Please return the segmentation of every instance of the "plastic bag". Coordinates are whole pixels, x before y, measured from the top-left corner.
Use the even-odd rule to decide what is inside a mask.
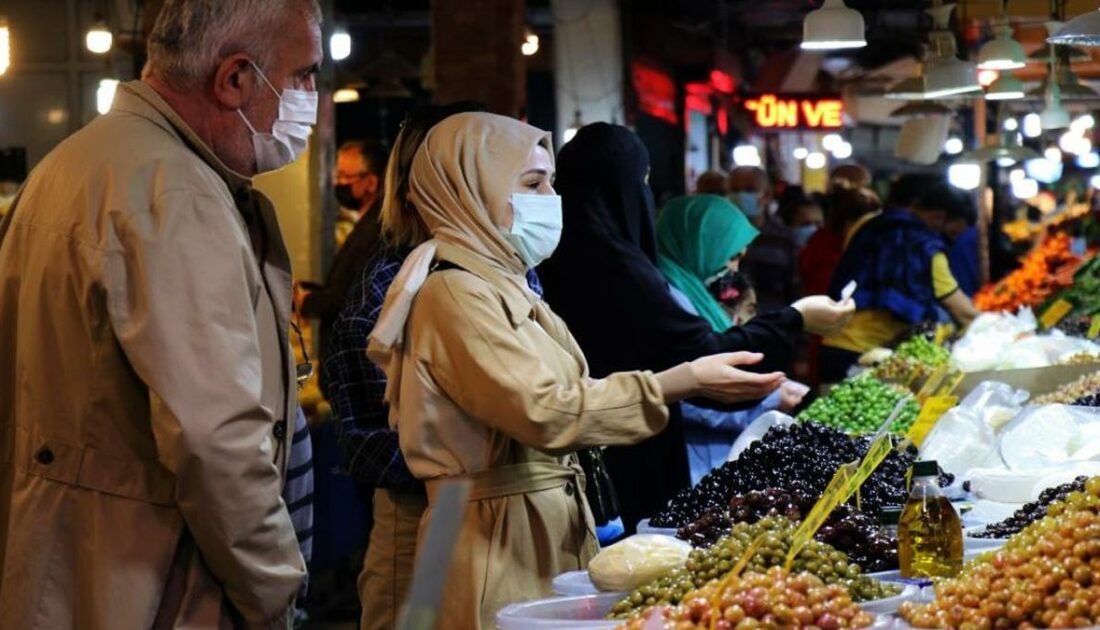
[[[588,569],[592,583],[602,591],[621,592],[628,592],[651,581],[672,570],[684,565],[692,548],[691,544],[669,536],[638,534],[605,548],[590,561]]]
[[[986,382],[976,386],[958,406],[944,414],[926,438],[921,447],[921,459],[936,460],[944,470],[962,478],[968,478],[973,469],[1004,467],[997,450],[996,434],[1000,428],[1018,414],[1029,395],[1026,391],[1015,389],[1005,383]]]
[[[986,313],[981,315],[968,327],[966,335],[955,344],[951,356],[951,366],[965,372],[974,372],[998,369],[1006,362],[1006,356],[1021,338],[1034,333],[1037,328],[1037,322],[1030,308],[1023,308],[1017,314],[997,313]],[[1039,362],[1038,355],[1029,352],[1025,346],[1024,350],[1009,358],[1013,362],[1023,365]]]
[[[741,453],[753,443],[761,438],[774,426],[788,426],[797,422],[794,418],[778,411],[770,411],[761,415],[742,431],[734,443],[726,461],[735,461]]]
[[[1100,409],[1062,405],[1046,405],[1027,408],[1005,427],[1000,437],[998,448],[1002,459],[1009,468],[1016,471],[1045,471],[1072,461],[1100,460],[1100,451],[1095,444],[1095,438],[1100,435]]]

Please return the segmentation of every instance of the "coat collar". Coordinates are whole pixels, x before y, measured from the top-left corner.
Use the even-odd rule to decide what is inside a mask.
[[[484,258],[465,249],[447,242],[440,242],[435,258],[449,262],[481,278],[495,288],[501,297],[513,328],[530,319],[539,298],[528,286],[525,275],[514,275],[501,270],[487,262]]]

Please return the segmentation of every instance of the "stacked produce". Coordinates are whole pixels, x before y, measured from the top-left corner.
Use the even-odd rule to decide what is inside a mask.
[[[1069,286],[1050,298],[1045,306],[1048,307],[1056,301],[1064,301],[1071,305],[1069,312],[1064,316],[1076,320],[1088,318],[1095,314],[1100,313],[1100,257],[1094,257],[1079,267],[1074,273]],[[1087,337],[1088,327],[1078,336]]]
[[[1038,500],[1026,504],[1005,520],[988,526],[980,532],[972,533],[972,537],[994,539],[1007,538],[1018,533],[1028,526],[1046,516],[1048,510],[1053,503],[1066,501],[1072,494],[1074,503],[1080,500],[1079,495],[1086,490],[1087,477],[1081,476],[1072,482],[1044,490],[1040,495]]]
[[[1093,315],[1079,315],[1077,316],[1068,316],[1061,320],[1054,328],[1062,332],[1068,336],[1082,338],[1095,339],[1097,335],[1089,333],[1092,331],[1093,319]]]
[[[780,627],[789,628],[816,627],[825,630],[838,630],[842,628],[864,628],[872,625],[873,617],[854,603],[846,588],[836,584],[828,584],[808,573],[792,575],[777,567],[762,573],[747,573],[724,582],[715,581],[686,595],[682,604],[658,611],[665,627],[687,630],[770,628]],[[637,616],[621,626],[618,630],[643,630],[649,627],[647,617]]]
[[[729,509],[731,499],[736,495],[782,487],[792,494],[818,497],[841,464],[861,460],[870,442],[864,438],[852,438],[840,431],[814,423],[807,422],[773,427],[759,440],[750,445],[738,458],[717,468],[703,478],[695,487],[681,491],[669,503],[663,511],[651,519],[650,525],[656,527],[679,528],[697,521],[707,512],[723,513]],[[902,504],[907,496],[905,479],[907,471],[915,458],[915,449],[911,448],[903,453],[891,452],[860,488],[860,506],[867,514],[875,514],[884,506]]]
[[[1065,365],[1087,364],[1100,363],[1100,355],[1093,353],[1083,352],[1071,356],[1061,361],[1060,364]]]
[[[1021,267],[997,283],[983,287],[974,297],[974,305],[982,311],[1013,311],[1022,306],[1038,306],[1059,290],[1069,287],[1073,281],[1072,275],[1079,260],[1071,253],[1071,238],[1062,232],[1050,236],[1023,259]]]
[[[908,623],[919,628],[1063,628],[1096,626],[1100,621],[1100,578],[1100,547],[1100,477],[1086,481],[1084,492],[1072,493],[1064,501],[1052,502],[1045,517],[1033,523],[1014,536],[998,551],[985,554],[966,567],[961,576],[936,584],[936,600],[927,604],[904,603],[899,612]]]
[[[1089,374],[1061,387],[1054,392],[1035,398],[1031,403],[1037,405],[1060,404],[1083,404],[1089,406],[1097,406],[1089,403],[1100,390],[1100,372]]]
[[[724,537],[707,549],[692,551],[685,565],[635,590],[613,607],[608,617],[624,619],[655,605],[679,604],[688,594],[728,575],[754,540],[763,535],[763,541],[746,564],[746,572],[764,574],[770,569],[784,565],[797,524],[783,517],[767,517],[754,524],[738,523],[728,536]],[[796,574],[807,572],[827,583],[846,587],[854,601],[868,601],[893,596],[901,590],[897,585],[883,583],[862,575],[861,566],[850,562],[846,554],[818,541],[811,541],[795,556],[791,569]]]
[[[902,388],[890,385],[870,376],[862,376],[844,382],[831,390],[827,396],[819,398],[797,416],[800,421],[810,421],[839,429],[852,435],[864,435],[876,431],[889,416],[900,399],[910,394]],[[910,400],[889,428],[894,434],[905,435],[919,414],[919,407],[915,400]]]
[[[921,334],[909,338],[901,343],[890,357],[878,365],[872,374],[881,381],[893,383],[908,384],[928,377],[939,367],[949,362],[950,352],[942,346],[934,344],[926,335]]]

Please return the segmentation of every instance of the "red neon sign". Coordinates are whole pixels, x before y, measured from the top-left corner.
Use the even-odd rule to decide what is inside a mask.
[[[676,110],[676,84],[667,74],[642,62],[636,61],[632,64],[632,80],[638,95],[640,109],[645,113],[673,124],[678,124],[679,120]]]
[[[764,94],[744,101],[744,107],[752,116],[756,126],[763,129],[835,129],[843,127],[844,104],[840,98],[822,98],[790,97],[773,94]]]

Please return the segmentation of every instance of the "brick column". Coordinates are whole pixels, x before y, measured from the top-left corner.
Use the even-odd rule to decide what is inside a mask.
[[[493,113],[517,117],[526,101],[526,64],[520,48],[523,41],[525,24],[525,0],[432,0],[432,38],[434,54],[434,70],[436,87],[434,98],[438,104],[461,100],[483,101]]]

